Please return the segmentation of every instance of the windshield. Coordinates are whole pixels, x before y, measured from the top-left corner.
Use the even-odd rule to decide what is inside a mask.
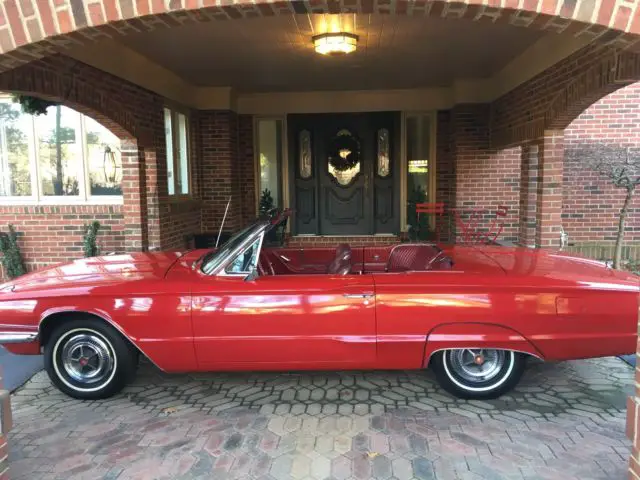
[[[218,250],[212,251],[206,254],[203,259],[201,269],[203,273],[209,275],[216,271],[242,243],[251,234],[264,226],[264,222],[256,222],[246,227],[242,230],[235,234],[224,243]]]

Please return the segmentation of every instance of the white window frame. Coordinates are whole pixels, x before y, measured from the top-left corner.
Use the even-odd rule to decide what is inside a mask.
[[[174,193],[169,193],[169,185],[168,168],[167,171],[167,195],[172,199],[191,199],[193,195],[192,167],[190,125],[190,115],[188,109],[169,104],[165,104],[163,110],[163,129],[165,129],[165,110],[169,111],[171,115],[172,150],[173,160],[173,181]],[[185,119],[186,150],[187,170],[187,193],[179,193],[178,187],[182,185],[178,179],[180,155],[179,118],[180,114],[184,115]],[[165,146],[165,156],[167,155],[166,144]],[[165,133],[165,142],[166,140],[166,131]]]
[[[90,195],[90,186],[88,146],[86,139],[86,116],[78,111],[79,117],[78,132],[81,138],[80,147],[77,153],[82,156],[78,173],[78,182],[79,194],[75,196],[55,196],[43,195],[41,191],[42,182],[39,166],[40,162],[38,144],[38,137],[36,127],[36,116],[30,115],[30,128],[27,133],[29,164],[30,168],[31,196],[0,196],[0,206],[6,205],[123,205],[123,195]],[[0,96],[0,101],[11,100],[6,96]]]

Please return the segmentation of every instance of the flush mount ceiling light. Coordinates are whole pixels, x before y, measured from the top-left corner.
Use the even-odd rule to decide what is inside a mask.
[[[323,55],[342,55],[354,52],[357,47],[358,36],[357,35],[345,32],[339,32],[335,33],[326,33],[312,37],[314,47],[316,52]]]

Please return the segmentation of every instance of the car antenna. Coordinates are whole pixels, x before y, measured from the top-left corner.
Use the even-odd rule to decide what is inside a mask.
[[[221,235],[228,211],[231,201],[232,197],[230,195],[228,202],[226,206],[225,211],[220,227],[218,235],[216,241],[215,248],[219,247],[218,246]]]

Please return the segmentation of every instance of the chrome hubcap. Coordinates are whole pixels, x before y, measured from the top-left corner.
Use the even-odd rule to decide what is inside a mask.
[[[74,336],[65,343],[62,352],[61,358],[65,372],[74,380],[81,383],[88,384],[98,383],[107,378],[113,368],[113,360],[110,348],[103,339],[95,335],[82,333]]]
[[[481,383],[492,379],[499,373],[504,365],[506,357],[505,352],[501,350],[485,349],[461,349],[448,352],[452,371],[461,378],[472,383]]]

